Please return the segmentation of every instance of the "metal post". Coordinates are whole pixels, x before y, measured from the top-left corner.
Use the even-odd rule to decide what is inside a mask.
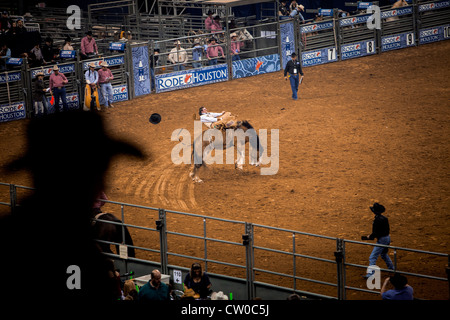
[[[14,214],[16,209],[17,201],[17,190],[15,185],[11,184],[10,185],[10,206],[11,214]]]
[[[253,231],[253,224],[245,222],[245,233],[242,237],[243,241],[243,245],[246,246],[246,267],[247,289],[247,300],[251,300],[255,297],[254,276],[254,264]]]
[[[206,220],[207,219],[203,218],[204,235],[204,251],[205,267],[205,272],[207,272],[207,241],[206,236],[207,238],[206,229]]]
[[[343,276],[342,278],[343,270],[343,240],[341,239],[337,239],[337,244],[336,242],[337,250],[336,252],[334,252],[335,257],[337,266],[337,278],[338,298],[339,300],[343,300]]]
[[[294,293],[297,288],[296,287],[296,258],[295,253],[296,253],[295,249],[296,241],[295,233],[292,234],[293,242],[293,283]]]
[[[446,271],[448,284],[449,288],[449,297],[450,295],[450,255],[446,256],[448,257],[448,263],[446,267]]]
[[[160,245],[161,267],[161,273],[166,274],[168,274],[168,257],[167,238],[166,217],[166,213],[164,209],[159,209],[159,220],[156,221],[156,227],[157,229],[160,233]]]

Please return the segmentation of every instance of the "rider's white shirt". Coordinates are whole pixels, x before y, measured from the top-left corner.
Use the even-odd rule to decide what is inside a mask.
[[[200,117],[201,122],[215,122],[219,120],[216,118],[222,115],[222,113],[213,113],[209,112],[211,113],[202,114]]]

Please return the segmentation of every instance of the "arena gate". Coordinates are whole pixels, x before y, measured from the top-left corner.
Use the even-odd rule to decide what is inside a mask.
[[[419,43],[423,44],[450,39],[450,1],[447,0],[443,1],[418,1],[417,11],[418,19],[417,18]]]
[[[17,63],[20,63],[20,69],[15,69],[13,70],[0,72],[0,122],[3,122],[27,118],[26,107],[28,105],[27,98],[28,91],[26,90],[27,76],[26,72],[24,72],[25,67],[22,63],[21,59],[16,59]]]

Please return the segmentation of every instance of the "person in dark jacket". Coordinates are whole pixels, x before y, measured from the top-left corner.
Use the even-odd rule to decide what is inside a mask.
[[[375,215],[372,228],[372,232],[370,235],[361,237],[362,240],[370,240],[377,239],[377,244],[390,245],[391,240],[390,235],[390,230],[388,218],[382,215],[385,211],[385,207],[379,203],[375,203],[370,209]],[[391,260],[388,255],[388,248],[384,247],[374,246],[371,254],[369,258],[369,265],[372,266],[376,265],[376,261],[380,255],[384,261],[389,269],[394,270],[394,266]],[[372,276],[373,270],[372,273],[367,273],[365,278]]]
[[[286,80],[288,79],[287,75],[289,72],[289,78],[292,91],[292,99],[297,101],[298,97],[297,95],[300,82],[300,80],[304,78],[304,74],[301,67],[300,61],[297,60],[297,55],[294,53],[292,53],[291,58],[292,59],[287,62],[284,72],[285,81]],[[299,78],[299,74],[301,75],[301,79]]]
[[[193,263],[191,267],[190,271],[186,276],[184,280],[184,284],[187,289],[193,289],[195,293],[199,294],[201,299],[206,299],[209,294],[212,293],[210,289],[212,285],[206,272],[202,272],[201,264],[197,263]]]
[[[45,93],[49,91],[49,89],[45,87],[45,84],[43,78],[44,78],[44,74],[43,72],[39,72],[36,76],[36,80],[34,86],[33,97],[34,111],[34,115],[37,116],[47,114],[48,110],[47,102],[46,101],[45,97]]]

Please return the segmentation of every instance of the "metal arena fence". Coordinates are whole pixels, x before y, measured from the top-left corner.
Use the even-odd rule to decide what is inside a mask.
[[[56,62],[69,79],[68,91],[69,107],[81,109],[84,99],[84,73],[87,62],[98,63],[104,59],[109,63],[114,75],[114,101],[122,101],[153,93],[158,93],[208,84],[283,70],[292,52],[298,52],[304,67],[362,57],[443,40],[450,39],[450,4],[449,0],[429,1],[414,0],[405,7],[381,7],[379,29],[367,27],[373,16],[362,9],[355,15],[344,14],[340,9],[320,9],[320,17],[305,21],[298,18],[253,20],[239,18],[229,21],[231,8],[210,7],[216,12],[224,15],[227,28],[213,34],[202,29],[207,7],[202,7],[203,17],[184,16],[185,7],[180,7],[176,15],[167,16],[172,2],[161,2],[166,8],[164,12],[159,8],[159,15],[140,14],[134,1],[112,2],[90,5],[88,18],[83,18],[94,31],[103,35],[98,41],[100,55],[88,60],[80,60],[78,51],[62,52]],[[21,59],[12,58],[6,61],[6,71],[0,73],[0,122],[32,117],[33,112],[32,92],[34,75],[39,68],[32,69]],[[132,31],[138,40],[120,41],[116,38],[110,41],[114,31],[120,31],[125,27]],[[212,37],[216,38],[215,48],[220,47],[224,54],[213,58],[207,55],[209,42]],[[121,10],[109,13],[120,20],[120,24],[111,24],[111,19],[106,19],[108,10]],[[43,68],[47,79],[51,71],[51,64]],[[357,6],[366,9],[368,3],[358,1]],[[185,2],[184,6],[198,6],[198,3]],[[159,56],[154,55],[154,49],[159,49]],[[236,32],[237,38],[229,37]],[[237,48],[239,52],[231,52]],[[170,59],[171,55],[178,59]],[[180,47],[175,46],[180,41]]]
[[[450,255],[442,253],[356,241],[239,221],[113,201],[106,201],[107,212],[113,212],[122,222],[108,222],[129,230],[133,238],[134,246],[128,245],[136,250],[138,258],[132,258],[121,252],[109,254],[114,260],[116,266],[123,272],[134,271],[137,277],[149,274],[152,268],[158,268],[165,274],[169,275],[175,289],[182,290],[182,280],[189,271],[189,266],[194,262],[202,262],[211,279],[215,291],[220,290],[227,294],[232,293],[235,300],[251,300],[257,297],[267,300],[284,300],[289,294],[296,293],[310,299],[360,299],[380,294],[378,290],[371,290],[361,285],[362,280],[359,274],[365,274],[367,267],[361,260],[366,260],[373,246],[385,247],[391,250],[396,273],[406,275],[410,283],[415,282],[425,289],[421,290],[413,284],[416,299],[449,299]],[[0,182],[0,205],[9,207],[12,215],[26,196],[30,195],[32,188]],[[125,233],[122,232],[122,242],[118,243],[98,240],[107,244],[125,246]],[[428,273],[420,272],[422,261],[426,261]],[[130,222],[138,217],[143,222],[140,226]],[[438,292],[436,296],[429,295],[431,285]],[[413,262],[414,267],[401,267],[406,262]],[[385,273],[393,270],[380,269]]]

